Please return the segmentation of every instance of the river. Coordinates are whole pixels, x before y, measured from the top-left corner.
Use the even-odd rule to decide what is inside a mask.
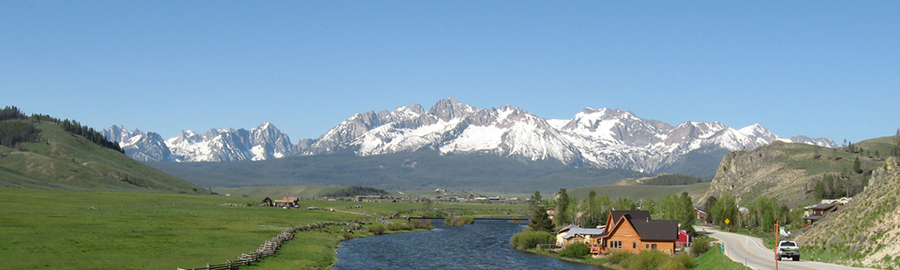
[[[604,269],[600,267],[568,262],[549,257],[518,251],[510,247],[509,241],[512,235],[523,230],[525,225],[506,221],[490,220],[477,220],[475,224],[457,227],[443,225],[443,220],[434,220],[435,229],[421,232],[403,233],[360,238],[343,241],[337,249],[337,263],[333,269],[508,269]]]

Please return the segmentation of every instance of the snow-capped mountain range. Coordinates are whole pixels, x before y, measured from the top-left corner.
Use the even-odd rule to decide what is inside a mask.
[[[777,136],[758,124],[738,129],[727,127],[718,122],[685,122],[675,126],[660,121],[643,119],[628,111],[605,108],[601,109],[585,108],[571,119],[545,119],[516,107],[504,106],[498,108],[480,109],[450,98],[439,101],[427,111],[418,104],[389,111],[358,113],[339,124],[317,139],[304,139],[292,145],[289,138],[268,122],[250,130],[214,129],[202,134],[184,130],[178,137],[164,140],[156,133],[136,130],[129,132],[120,125],[102,131],[112,141],[118,141],[128,155],[140,161],[210,162],[249,160],[262,160],[302,155],[314,155],[350,151],[359,156],[379,155],[427,149],[445,154],[486,153],[528,160],[554,159],[571,166],[627,169],[645,172],[657,172],[683,159],[691,152],[714,149],[737,150],[748,150],[777,141],[804,143],[837,148],[836,142],[826,138],[815,139],[803,136],[784,138]]]

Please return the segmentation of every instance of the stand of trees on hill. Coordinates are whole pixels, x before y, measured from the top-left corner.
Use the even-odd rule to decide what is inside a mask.
[[[689,185],[698,183],[702,182],[702,178],[698,177],[689,176],[676,174],[662,174],[655,177],[648,179],[642,181],[641,184],[646,185],[662,185],[666,186],[679,185]]]
[[[39,123],[43,121],[53,122],[58,124],[66,131],[83,137],[89,141],[98,145],[124,153],[124,151],[117,142],[111,142],[101,133],[88,126],[67,119],[62,121],[58,119],[45,115],[36,114],[29,117],[22,113],[19,109],[14,106],[7,106],[0,111],[0,144],[9,147],[15,147],[20,150],[23,150],[19,143],[24,142],[33,142],[37,140],[40,130],[34,127],[35,120]],[[6,121],[8,120],[20,120],[18,121]]]
[[[73,134],[83,136],[85,139],[103,147],[111,149],[124,153],[124,151],[117,142],[111,142],[101,133],[86,125],[82,125],[76,121],[66,119],[58,123],[64,130],[69,132]]]
[[[823,175],[822,180],[818,181],[813,188],[812,191],[815,198],[819,200],[824,199],[835,199],[843,197],[852,197],[863,191],[868,184],[869,179],[871,176],[871,171],[865,172],[860,169],[855,173],[845,172],[839,175],[833,174],[827,174]]]
[[[0,110],[0,145],[20,150],[24,150],[20,144],[23,142],[32,142],[36,141],[38,137],[37,134],[39,131],[34,125],[32,121],[5,121],[8,120],[22,120],[28,118],[15,107],[6,106],[4,109]]]
[[[363,195],[386,195],[389,193],[382,189],[372,187],[358,186],[349,186],[341,189],[337,191],[331,192],[324,194],[325,197],[351,197]]]

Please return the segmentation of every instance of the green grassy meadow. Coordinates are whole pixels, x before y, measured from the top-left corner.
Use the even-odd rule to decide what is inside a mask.
[[[0,257],[4,269],[167,269],[200,267],[208,264],[220,264],[256,250],[260,245],[290,227],[326,221],[352,221],[375,218],[392,212],[423,208],[423,203],[388,203],[312,200],[300,200],[301,209],[286,209],[256,206],[262,198],[134,192],[82,191],[63,191],[0,187]],[[285,244],[276,256],[265,258],[255,269],[328,269],[334,262],[334,250],[344,238],[369,236],[367,231],[359,230],[348,235],[337,226],[323,229],[298,232],[295,239]],[[478,204],[453,204],[433,203],[432,208],[454,208],[456,212],[479,216],[500,216],[509,212],[493,210],[499,208],[525,209],[524,205]],[[307,210],[306,206],[318,206],[324,210]],[[236,204],[241,206],[221,205]]]
[[[271,207],[254,207],[219,206],[224,203],[257,204],[257,199],[213,196],[116,192],[58,191],[8,188],[0,188],[0,244],[0,256],[6,269],[169,269],[204,266],[208,263],[219,264],[255,250],[264,242],[289,227],[324,221],[349,221],[361,219],[358,215],[327,211],[287,210]],[[327,245],[322,252],[331,253]]]

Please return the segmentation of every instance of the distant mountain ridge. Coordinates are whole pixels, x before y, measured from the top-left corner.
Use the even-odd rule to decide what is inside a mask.
[[[554,159],[571,166],[626,169],[644,172],[664,172],[683,173],[684,157],[713,160],[705,173],[711,177],[722,157],[728,152],[736,150],[750,150],[777,141],[805,143],[837,148],[836,142],[826,138],[815,139],[802,136],[783,139],[757,124],[739,129],[727,127],[718,122],[685,122],[675,126],[655,120],[643,119],[628,111],[606,108],[600,109],[586,108],[568,120],[542,118],[519,108],[506,105],[499,108],[480,109],[450,98],[439,101],[427,111],[419,104],[399,107],[391,111],[357,113],[316,139],[305,139],[291,145],[289,137],[267,122],[252,130],[214,129],[202,134],[184,130],[178,137],[164,140],[156,133],[137,130],[129,132],[121,126],[103,130],[109,140],[118,141],[128,155],[140,161],[216,162],[223,161],[258,160],[296,156],[351,152],[358,156],[367,156],[424,150],[438,151],[443,154],[485,153],[528,160]]]
[[[114,126],[101,132],[111,141],[118,141],[127,155],[142,162],[157,161],[198,162],[221,162],[225,161],[262,160],[292,156],[296,147],[292,145],[288,136],[282,133],[272,124],[265,122],[258,127],[250,130],[240,129],[212,129],[202,134],[191,131],[182,131],[177,137],[165,140],[158,134],[154,132],[144,132],[138,129],[129,132],[122,126]]]

